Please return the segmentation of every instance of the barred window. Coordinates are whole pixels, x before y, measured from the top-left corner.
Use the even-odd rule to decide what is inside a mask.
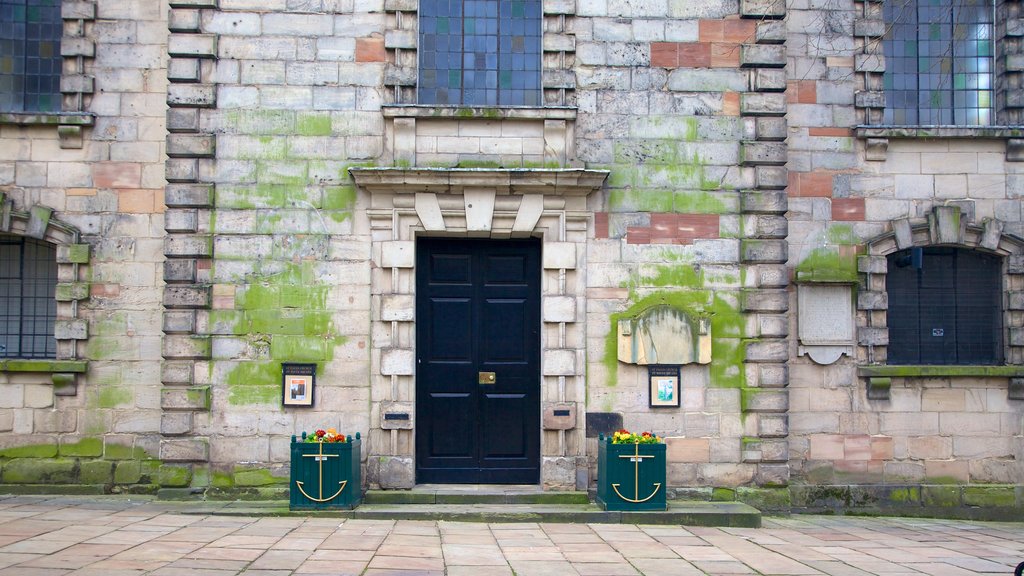
[[[61,110],[60,79],[62,64],[60,41],[63,31],[63,23],[61,17],[61,0],[0,0],[0,112],[52,112]]]
[[[419,0],[419,65],[418,102],[424,104],[483,106],[541,106],[542,0]]]
[[[994,65],[993,61],[994,45],[993,37],[995,6],[993,0],[884,0],[884,15],[887,29],[882,41],[886,62],[883,80],[886,100],[884,123],[898,125],[945,125],[968,126],[993,124]]]
[[[889,255],[886,281],[889,300],[887,319],[889,335],[887,364],[966,365],[997,365],[1003,363],[1002,312],[1002,260],[998,256],[971,250],[947,247],[915,247]]]
[[[0,358],[56,358],[56,342],[54,335],[56,312],[55,290],[57,279],[57,270],[54,246],[47,243],[22,237],[3,235],[0,239]]]

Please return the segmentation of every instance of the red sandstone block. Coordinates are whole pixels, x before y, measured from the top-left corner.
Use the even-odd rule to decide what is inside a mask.
[[[102,284],[94,283],[90,285],[90,296],[96,298],[115,298],[119,296],[120,292],[120,284]]]
[[[754,43],[756,39],[757,20],[749,19],[731,19],[724,21],[723,28],[723,39],[726,42],[741,43]]]
[[[650,228],[644,227],[628,227],[626,236],[627,244],[651,244],[651,232]]]
[[[724,41],[724,24],[722,20],[699,20],[699,35],[698,37],[700,42],[719,42]]]
[[[153,213],[162,212],[163,205],[163,201],[162,191],[151,189],[122,189],[118,191],[118,211],[122,213],[142,213],[146,214]],[[157,192],[161,192],[159,195],[159,207],[157,200],[158,197]]]
[[[836,198],[832,200],[831,211],[832,219],[838,221],[864,221],[865,217],[865,198]]]
[[[891,460],[894,456],[894,441],[892,437],[878,436],[873,436],[871,439],[872,460]]]
[[[798,90],[797,102],[805,104],[813,104],[817,102],[816,95],[816,82],[812,80],[802,80],[797,82]]]
[[[711,63],[711,67],[718,68],[738,68],[740,61],[740,45],[733,43],[713,43],[711,46],[711,53],[710,57]]]
[[[665,67],[674,68],[679,66],[679,56],[678,43],[670,42],[651,42],[651,67]]]
[[[609,214],[606,212],[595,212],[595,238],[600,239],[609,238]]]
[[[688,239],[690,244],[693,239],[704,238],[718,238],[720,228],[719,215],[715,214],[679,214],[677,220],[677,239]]]
[[[794,197],[801,197],[800,188],[800,179],[801,173],[789,171],[787,175],[787,196]]]
[[[740,116],[740,94],[737,92],[723,92],[723,99],[722,114],[730,116]]]
[[[804,197],[832,197],[833,174],[824,172],[800,173],[800,179],[799,196]]]
[[[92,169],[94,187],[99,188],[139,188],[141,183],[141,165],[136,163],[120,162],[101,162],[93,165]]]
[[[845,459],[850,460],[871,460],[871,444],[869,435],[851,435],[845,437],[844,447]]]
[[[357,38],[355,49],[355,62],[382,62],[386,61],[386,52],[383,38],[374,38]]]
[[[678,60],[679,67],[702,68],[706,68],[711,66],[711,45],[703,43],[679,43],[678,48],[679,53]]]

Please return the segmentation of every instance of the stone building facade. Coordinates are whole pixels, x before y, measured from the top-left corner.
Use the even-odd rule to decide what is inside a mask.
[[[578,0],[466,1],[458,15],[432,0],[53,0],[60,8],[60,111],[1,111],[0,188],[4,193],[3,238],[39,240],[54,247],[54,353],[0,359],[0,484],[13,491],[63,484],[82,490],[223,496],[278,493],[285,487],[291,435],[326,427],[363,435],[367,486],[400,489],[449,473],[443,458],[467,452],[481,482],[526,477],[550,490],[584,490],[593,486],[598,435],[622,426],[667,437],[670,486],[677,497],[739,497],[773,508],[816,509],[835,506],[1024,506],[1024,238],[1021,197],[1024,193],[1019,1],[998,3],[991,62],[989,118],[937,128],[892,122],[885,4],[874,0]],[[997,269],[986,289],[966,281],[952,301],[994,300],[989,326],[929,325],[908,345],[904,309],[931,292],[893,292],[910,274],[956,257],[966,279],[977,256]],[[459,38],[458,56],[474,51],[467,38],[504,39],[528,64],[511,72],[486,61],[492,45],[442,65],[440,43]],[[282,363],[315,364],[313,406],[283,406]],[[988,341],[989,358],[907,357],[948,332],[954,350]],[[654,406],[650,365],[678,366],[679,387],[666,406]],[[495,72],[478,90],[520,100],[476,100],[471,78]],[[519,477],[480,454],[529,461]],[[481,380],[448,388],[439,375],[471,374]],[[488,297],[488,286],[521,286],[523,294]],[[525,22],[525,29],[487,29],[487,19]],[[509,380],[526,382],[514,392],[500,387]],[[445,291],[466,281],[471,292]],[[486,307],[516,301],[524,308]]]

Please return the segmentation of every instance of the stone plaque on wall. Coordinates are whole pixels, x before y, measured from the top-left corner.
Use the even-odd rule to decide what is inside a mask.
[[[855,332],[853,300],[853,286],[849,284],[801,284],[798,289],[798,299],[800,354],[809,356],[818,364],[830,364],[836,362],[842,354],[852,355]]]
[[[693,316],[667,305],[660,305],[648,309],[634,317],[620,320],[618,326],[618,360],[627,364],[646,365],[656,364],[671,365],[682,365],[694,363],[705,364],[711,362],[711,329],[710,318]]]

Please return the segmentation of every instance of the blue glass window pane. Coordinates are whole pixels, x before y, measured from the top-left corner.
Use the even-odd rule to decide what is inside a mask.
[[[419,85],[419,102],[426,104],[511,105],[538,105],[541,100],[541,58],[542,12],[541,0],[424,0],[420,2]],[[440,92],[442,86],[449,89],[443,97]]]
[[[51,112],[60,110],[60,98],[59,85],[62,60],[60,54],[60,42],[63,24],[60,13],[60,0],[0,0],[0,110],[10,112]]]
[[[886,59],[886,70],[882,81],[887,96],[883,122],[894,124],[941,124],[976,125],[990,122],[992,115],[992,75],[994,8],[993,0],[948,0],[886,0],[883,8],[888,30],[883,38],[883,49]]]

